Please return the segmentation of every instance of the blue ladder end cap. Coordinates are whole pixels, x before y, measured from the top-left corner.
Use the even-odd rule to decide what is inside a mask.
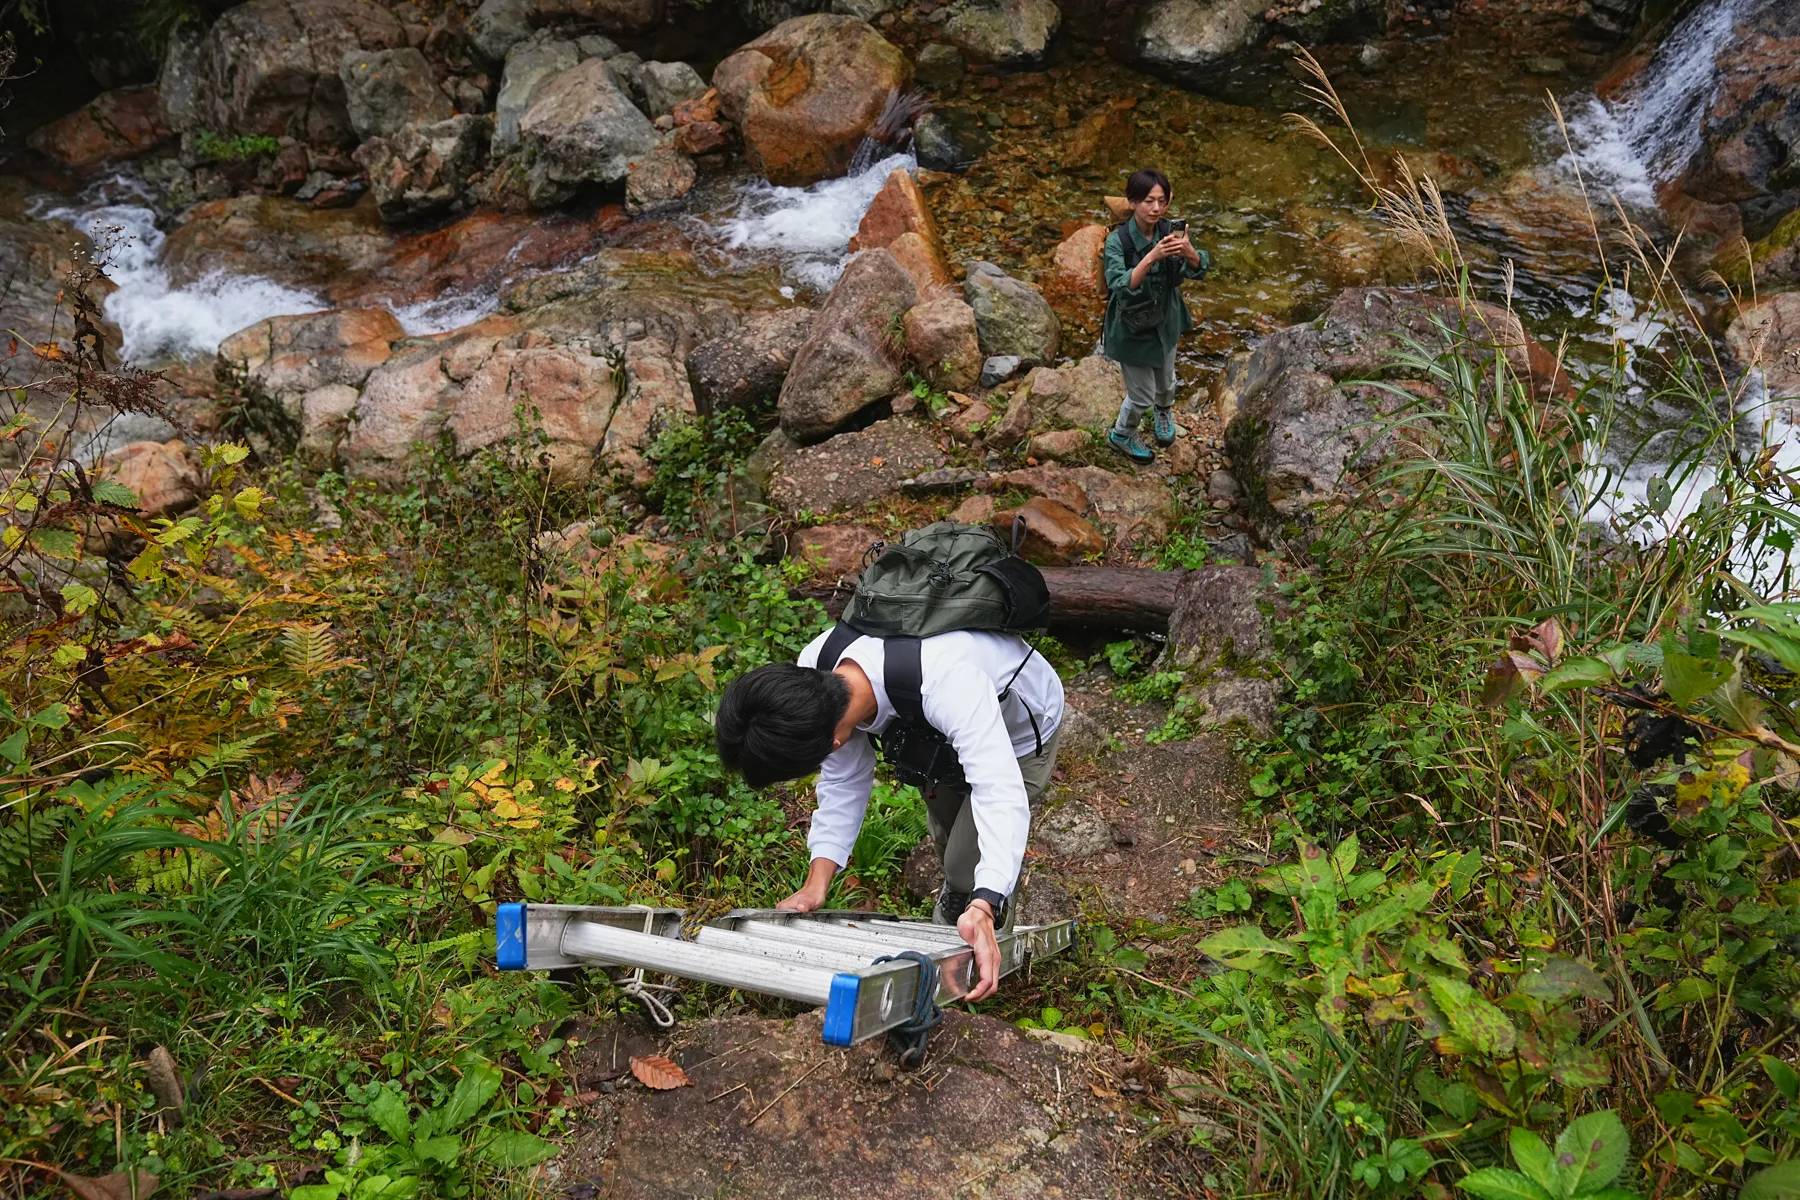
[[[846,972],[835,974],[831,984],[823,1022],[822,1040],[827,1044],[838,1046],[850,1046],[853,1042],[855,1015],[861,981],[859,976]]]
[[[505,903],[497,906],[495,916],[496,964],[499,970],[526,970],[526,947],[525,934],[527,905],[523,903]]]

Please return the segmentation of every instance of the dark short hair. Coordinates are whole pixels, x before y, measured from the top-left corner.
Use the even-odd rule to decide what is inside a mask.
[[[813,774],[833,750],[835,730],[849,708],[849,684],[835,673],[789,664],[771,664],[756,669],[733,681],[724,691],[714,726],[720,760],[756,788]]]
[[[1162,171],[1152,168],[1144,168],[1134,172],[1128,179],[1125,193],[1128,201],[1135,204],[1145,199],[1154,187],[1160,186],[1164,192],[1166,201],[1172,201],[1173,193],[1169,178]]]

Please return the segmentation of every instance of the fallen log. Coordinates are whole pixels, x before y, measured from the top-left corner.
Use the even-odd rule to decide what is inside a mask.
[[[1141,567],[1103,567],[1079,566],[1041,568],[1050,596],[1051,628],[1094,628],[1128,630],[1138,632],[1165,632],[1174,610],[1181,582],[1188,572]],[[840,617],[852,593],[851,583],[846,580],[833,589],[809,590],[805,593],[821,601],[834,620]]]

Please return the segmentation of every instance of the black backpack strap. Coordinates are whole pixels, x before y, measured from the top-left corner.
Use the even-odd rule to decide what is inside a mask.
[[[1033,643],[1027,642],[1027,653],[1010,677],[997,698],[999,703],[1004,704],[1012,693],[1012,688],[1015,681],[1037,651]],[[1034,753],[1034,757],[1041,757],[1044,747],[1040,726],[1035,714],[1021,698],[1021,703],[1024,708],[1033,730],[1036,747]]]
[[[883,672],[885,689],[897,716],[909,723],[924,727],[931,727],[923,713],[921,639],[916,637],[894,637],[883,640],[884,652]]]
[[[817,670],[826,671],[834,670],[844,652],[861,634],[855,629],[840,622],[830,633],[821,648],[815,665]]]

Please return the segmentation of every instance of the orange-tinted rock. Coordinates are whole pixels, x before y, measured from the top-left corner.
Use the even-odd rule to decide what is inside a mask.
[[[460,452],[469,453],[501,442],[516,433],[521,405],[535,412],[531,419],[540,424],[549,444],[545,448],[553,477],[564,482],[584,477],[607,428],[616,397],[613,366],[608,358],[563,345],[500,350],[487,357],[468,379],[447,422]]]
[[[916,232],[934,244],[939,241],[939,233],[926,198],[909,172],[904,169],[896,169],[891,172],[860,220],[857,232],[848,245],[851,253],[861,249],[888,246],[903,233]]]
[[[87,172],[127,159],[155,147],[172,135],[161,119],[157,91],[151,86],[123,88],[103,93],[83,107],[33,132],[28,139],[30,147],[68,170]]]
[[[177,512],[191,506],[197,498],[197,473],[183,442],[173,439],[167,442],[143,441],[130,443],[107,454],[101,459],[96,473],[130,489],[137,498],[137,507],[145,514],[159,516]]]
[[[1109,229],[1106,225],[1090,224],[1082,227],[1061,242],[1054,253],[1057,284],[1067,290],[1098,294],[1102,286],[1102,253]]]
[[[950,515],[948,519],[967,524],[986,524],[992,517],[996,508],[995,502],[991,496],[978,493],[965,498]]]
[[[1090,522],[1065,506],[1043,497],[1035,497],[1018,508],[996,511],[989,520],[989,525],[1005,539],[1012,539],[1015,520],[1023,520],[1024,536],[1020,551],[1022,557],[1040,566],[1068,566],[1104,554],[1106,547],[1106,539]]]
[[[674,132],[673,144],[676,149],[687,155],[696,156],[724,149],[729,143],[729,135],[719,122],[711,120],[700,120],[678,126]]]
[[[405,336],[400,323],[389,311],[377,309],[341,309],[318,313],[272,317],[234,333],[219,345],[219,360],[242,374],[245,384],[291,411],[302,394],[331,383],[359,387],[373,370],[391,357],[391,344]]]
[[[703,95],[681,101],[675,105],[670,114],[675,127],[680,127],[697,123],[717,123],[720,114],[718,89],[710,88]]]
[[[973,442],[981,436],[982,431],[993,418],[994,412],[986,402],[976,400],[963,407],[953,408],[944,414],[944,421],[956,439],[965,443]]]
[[[861,19],[818,12],[783,22],[724,60],[713,74],[723,113],[741,128],[748,164],[776,184],[800,186],[844,174],[860,142],[891,92],[909,87],[912,66],[905,55]]]
[[[922,298],[943,293],[951,289],[954,281],[939,245],[928,241],[920,234],[909,232],[901,235],[886,247],[895,259],[912,278],[919,293]]]
[[[812,579],[823,582],[834,582],[855,577],[861,570],[865,554],[873,543],[882,540],[882,535],[872,529],[857,525],[844,524],[824,526],[803,530],[793,536],[789,549],[790,556],[807,562]]]

